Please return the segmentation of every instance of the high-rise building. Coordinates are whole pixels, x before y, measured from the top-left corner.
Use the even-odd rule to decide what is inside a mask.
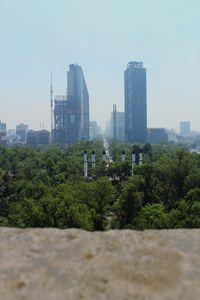
[[[67,90],[68,94],[68,111],[67,109],[68,117],[69,142],[71,144],[72,144],[78,141],[83,140],[89,140],[89,96],[85,80],[83,73],[82,68],[76,64],[72,64],[69,66],[69,70],[67,74],[68,82],[67,81],[68,86]]]
[[[191,126],[189,121],[181,121],[180,124],[180,135],[184,137],[186,137],[190,136],[191,132]]]
[[[20,123],[20,124],[16,126],[16,134],[19,138],[20,142],[25,143],[27,142],[27,135],[28,129],[28,125],[26,125],[22,123]]]
[[[143,143],[147,143],[147,107],[146,84],[146,70],[143,66],[143,62],[129,62],[126,69],[124,73],[124,77],[125,109],[125,141],[129,143],[136,143],[134,142]]]
[[[54,136],[54,140],[56,143],[69,144],[73,144],[78,142],[82,140],[89,140],[89,96],[85,80],[82,69],[79,65],[71,64],[67,73],[67,96],[61,99],[55,98],[54,118],[55,120]]]

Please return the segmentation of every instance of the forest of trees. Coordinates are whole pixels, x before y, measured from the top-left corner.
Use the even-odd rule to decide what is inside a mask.
[[[144,153],[144,160],[142,166],[135,166],[132,175],[131,168],[131,153],[133,145],[109,142],[109,151],[113,158],[113,163],[107,164],[101,160],[102,153],[104,149],[102,139],[90,142],[84,142],[73,146],[62,148],[57,146],[41,147],[34,149],[23,146],[8,147],[0,146],[0,226],[18,227],[22,228],[35,227],[82,228],[91,231],[95,230],[122,229],[126,228],[142,230],[147,229],[180,228],[195,228],[200,227],[200,155],[190,152],[184,147],[177,146],[172,144],[135,146],[141,148]],[[90,165],[88,178],[83,178],[83,155],[85,148],[88,152],[89,161],[93,149],[95,151],[97,159],[95,172]],[[121,163],[121,153],[123,149],[126,154],[126,161]]]

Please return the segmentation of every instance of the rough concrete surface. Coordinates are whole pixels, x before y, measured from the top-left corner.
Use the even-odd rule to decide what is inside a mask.
[[[159,299],[174,300],[178,299],[185,300],[200,299],[200,230],[178,230],[148,231],[140,232],[128,230],[89,233],[85,231],[73,229],[69,230],[45,229],[29,229],[28,230],[0,228],[0,300],[46,300],[95,299],[99,300],[106,299],[122,300],[135,299],[155,300]]]

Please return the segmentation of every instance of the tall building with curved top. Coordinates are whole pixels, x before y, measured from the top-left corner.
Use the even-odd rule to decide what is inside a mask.
[[[129,62],[126,69],[124,73],[124,86],[125,108],[125,141],[128,143],[143,143],[143,144],[147,142],[147,107],[146,84],[146,70],[143,66],[143,62]]]
[[[80,141],[85,140],[89,140],[89,96],[83,72],[81,66],[75,64],[71,64],[67,73],[67,95],[60,97],[55,97],[54,118],[55,122],[54,135],[54,142],[62,144],[74,144]]]
[[[79,65],[71,64],[67,73],[67,99],[68,105],[67,103],[68,125],[68,135],[69,143],[72,144],[78,141],[83,140],[89,140],[89,96],[84,76],[82,69]]]

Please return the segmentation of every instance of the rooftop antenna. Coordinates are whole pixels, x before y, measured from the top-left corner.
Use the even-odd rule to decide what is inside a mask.
[[[51,76],[50,91],[50,98],[51,114],[51,144],[53,141],[53,75],[51,70]]]

